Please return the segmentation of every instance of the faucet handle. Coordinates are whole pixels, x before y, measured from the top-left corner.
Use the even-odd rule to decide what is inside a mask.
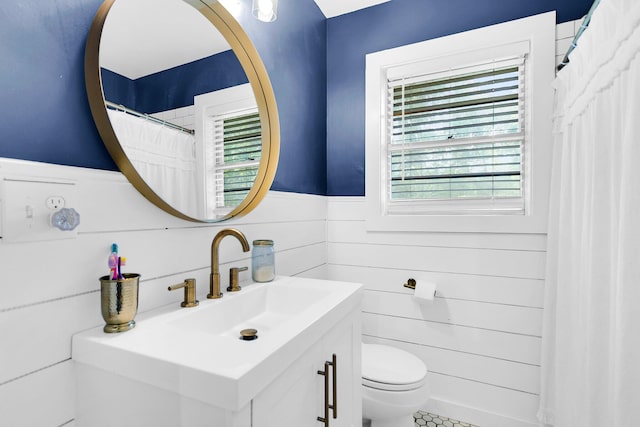
[[[234,292],[239,291],[242,289],[241,288],[238,283],[239,283],[239,272],[248,270],[248,267],[244,266],[246,267],[234,267],[230,269],[230,281],[229,279],[230,284],[228,288],[227,289],[228,292]]]
[[[184,288],[184,300],[181,304],[182,307],[193,307],[198,306],[199,302],[196,298],[196,279],[192,278],[188,278],[190,279],[185,279],[185,281],[179,284],[167,287],[169,291],[171,291],[182,288]]]

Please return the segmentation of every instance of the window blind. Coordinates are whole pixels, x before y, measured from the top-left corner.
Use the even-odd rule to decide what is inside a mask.
[[[253,109],[214,117],[210,121],[214,144],[212,152],[214,159],[211,166],[215,177],[209,188],[209,197],[215,198],[215,208],[227,208],[237,206],[246,196],[250,190],[256,177],[261,156],[261,149],[262,143],[260,118],[257,109]]]
[[[471,69],[460,69],[445,76],[410,76],[388,81],[387,102],[388,114],[387,177],[390,202],[412,200],[441,200],[523,198],[524,106],[524,57],[513,60],[496,62]]]

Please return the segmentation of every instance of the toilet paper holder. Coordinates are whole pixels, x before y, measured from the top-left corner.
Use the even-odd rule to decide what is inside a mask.
[[[416,287],[416,280],[412,278],[409,278],[405,284],[403,286],[407,288],[414,289],[415,291]]]

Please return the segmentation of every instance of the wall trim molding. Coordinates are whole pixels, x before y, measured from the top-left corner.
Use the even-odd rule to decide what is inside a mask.
[[[476,424],[482,427],[486,426],[497,427],[538,427],[538,424],[512,418],[493,413],[476,408],[460,405],[450,401],[435,399],[430,399],[426,405],[426,411],[445,416],[450,416],[464,422],[470,422],[467,420],[473,420],[473,424]]]

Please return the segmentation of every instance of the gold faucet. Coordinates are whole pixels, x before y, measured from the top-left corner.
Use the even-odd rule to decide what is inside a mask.
[[[229,285],[227,288],[227,292],[236,292],[241,290],[241,286],[239,284],[239,272],[248,270],[247,266],[239,268],[237,267],[230,268],[229,275]]]
[[[196,298],[196,279],[192,278],[188,278],[190,279],[185,279],[182,283],[168,287],[168,290],[171,291],[182,288],[184,288],[184,300],[181,304],[182,307],[193,307],[198,306],[199,302]]]
[[[210,291],[206,298],[213,299],[221,298],[223,296],[220,290],[219,256],[218,251],[221,240],[226,236],[235,236],[240,242],[244,252],[248,252],[250,249],[248,242],[244,234],[238,230],[227,228],[229,229],[224,229],[217,233],[212,242],[211,249],[211,263],[210,286]]]

